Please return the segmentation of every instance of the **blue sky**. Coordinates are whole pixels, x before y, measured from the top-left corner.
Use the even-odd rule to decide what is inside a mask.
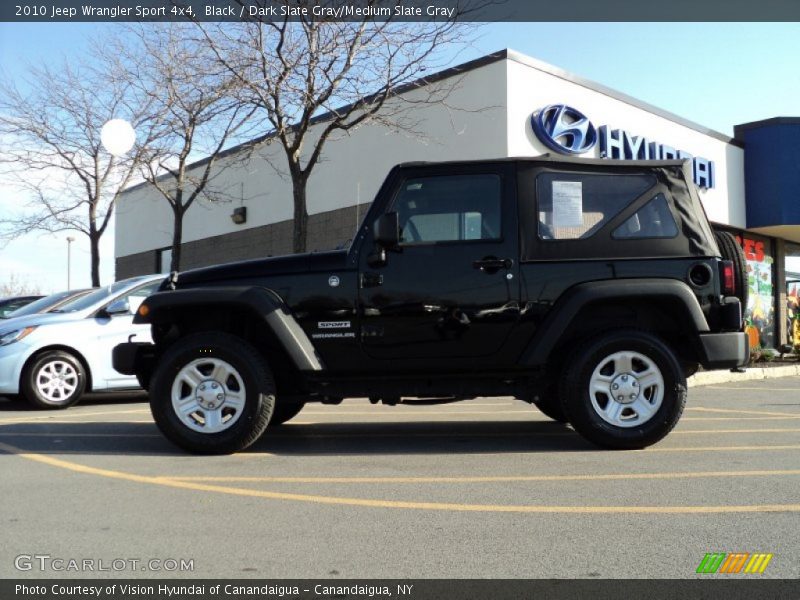
[[[479,39],[466,51],[460,52],[454,64],[508,47],[620,91],[731,136],[735,124],[777,116],[800,116],[800,23],[508,23],[482,26]],[[89,37],[97,36],[98,28],[114,25],[35,23],[17,24],[1,23],[0,28],[0,71],[11,77],[24,77],[26,63],[80,55]],[[41,285],[44,291],[57,290],[66,286],[65,233],[56,237],[28,236],[0,249],[0,282],[13,272]],[[73,246],[73,285],[88,285],[88,248],[80,238]],[[104,284],[113,279],[113,236],[108,234],[101,261]],[[0,214],[20,200],[0,193]]]

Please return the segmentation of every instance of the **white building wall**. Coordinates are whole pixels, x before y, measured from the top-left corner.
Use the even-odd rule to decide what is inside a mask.
[[[533,113],[550,104],[567,104],[582,112],[595,126],[608,125],[610,129],[626,130],[633,135],[640,136],[715,161],[716,183],[714,189],[700,190],[700,196],[710,220],[742,228],[746,224],[744,178],[744,153],[743,149],[612,96],[575,82],[556,68],[510,52],[510,59],[506,61],[508,88],[508,152],[510,156],[536,156],[551,151],[532,133],[531,118]],[[582,156],[600,158],[599,142],[593,150]]]
[[[425,138],[393,131],[378,125],[366,125],[341,138],[329,140],[325,147],[322,161],[314,170],[309,182],[308,211],[312,214],[359,204],[369,205],[392,166],[402,162],[493,158],[505,155],[506,149],[506,66],[502,60],[445,80],[434,85],[449,84],[454,87],[445,105],[434,105],[416,109],[411,118],[424,124]],[[285,158],[277,144],[261,151],[270,161],[254,158],[246,165],[238,165],[224,171],[215,180],[215,188],[225,191],[226,201],[218,204],[200,200],[185,214],[183,240],[187,242],[292,219],[292,195],[289,177],[279,175],[269,162],[276,164],[285,172]],[[166,201],[147,185],[133,190],[124,196],[116,211],[116,258],[171,245],[172,216]],[[233,207],[247,205],[248,216],[246,225],[234,225],[229,217]],[[409,92],[410,98],[420,92]]]

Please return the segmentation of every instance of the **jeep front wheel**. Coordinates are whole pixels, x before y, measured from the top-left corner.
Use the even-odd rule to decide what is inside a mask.
[[[641,331],[625,330],[603,335],[590,341],[563,373],[561,387],[565,410],[572,426],[583,436],[597,445],[613,449],[638,449],[654,444],[667,435],[676,425],[683,411],[686,400],[686,380],[680,364],[670,349],[657,337]]]
[[[206,454],[226,454],[245,449],[258,439],[266,428],[275,406],[275,392],[274,379],[266,362],[256,349],[240,338],[224,333],[213,332],[190,335],[175,343],[161,359],[150,384],[150,401],[151,411],[158,427],[170,441],[191,452]]]

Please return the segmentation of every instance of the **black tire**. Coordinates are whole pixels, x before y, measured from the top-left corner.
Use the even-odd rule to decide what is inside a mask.
[[[287,422],[299,414],[306,404],[304,402],[292,400],[288,401],[277,398],[274,409],[267,427],[277,427]]]
[[[734,236],[730,233],[725,231],[715,231],[714,233],[722,258],[732,262],[734,269],[734,282],[736,291],[735,295],[739,298],[742,308],[743,315],[747,307],[749,290],[746,260],[744,253],[741,247]]]
[[[537,409],[550,419],[559,423],[568,423],[568,418],[560,399],[555,390],[548,389],[538,396],[538,400],[534,403]]]
[[[675,427],[685,407],[687,388],[683,369],[671,350],[659,339],[651,334],[635,330],[620,330],[592,338],[562,372],[561,395],[566,414],[572,426],[585,438],[599,446],[611,449],[640,449],[651,445],[662,439]],[[628,426],[618,426],[600,416],[599,409],[595,408],[594,403],[599,405],[604,395],[598,392],[592,397],[589,387],[595,369],[611,364],[610,357],[621,352],[635,353],[656,368],[663,384],[661,405],[648,418],[637,424],[639,417],[635,404],[621,404],[606,394],[606,407],[610,407],[610,402],[624,407],[619,414],[622,420],[629,418]],[[645,391],[654,394],[659,385],[642,390],[638,383],[639,378],[635,376],[638,395],[646,401]],[[635,357],[632,370],[635,375],[638,371],[636,364],[645,364]],[[626,417],[626,410],[636,414],[636,418]],[[599,374],[606,378],[610,375],[599,369]],[[614,362],[614,374],[617,368]]]
[[[241,338],[223,332],[205,332],[187,336],[174,343],[161,358],[150,382],[150,408],[157,426],[170,441],[188,451],[200,454],[227,454],[246,449],[261,436],[267,427],[275,405],[275,390],[274,379],[265,358],[252,346]],[[235,386],[243,399],[243,408],[234,412],[236,419],[228,415],[231,424],[216,432],[201,432],[208,421],[197,399],[198,409],[182,420],[173,407],[173,383],[179,391],[190,384],[181,383],[177,379],[184,369],[190,369],[194,363],[199,371],[212,361],[227,365],[238,379],[223,381],[225,393],[231,393],[231,387]],[[227,403],[226,397],[218,409],[223,419]],[[195,400],[201,393],[190,391],[188,397]],[[200,373],[212,382],[211,374]],[[198,429],[190,428],[189,421]]]
[[[62,409],[72,406],[78,402],[85,391],[87,378],[85,369],[81,361],[72,354],[65,351],[45,351],[35,357],[24,369],[20,383],[22,395],[29,404],[38,409]]]

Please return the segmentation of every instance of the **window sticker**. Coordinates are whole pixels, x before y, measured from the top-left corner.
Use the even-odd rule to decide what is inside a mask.
[[[558,181],[552,181],[552,188],[553,216],[553,227],[581,227],[583,224],[583,201],[582,182]]]

